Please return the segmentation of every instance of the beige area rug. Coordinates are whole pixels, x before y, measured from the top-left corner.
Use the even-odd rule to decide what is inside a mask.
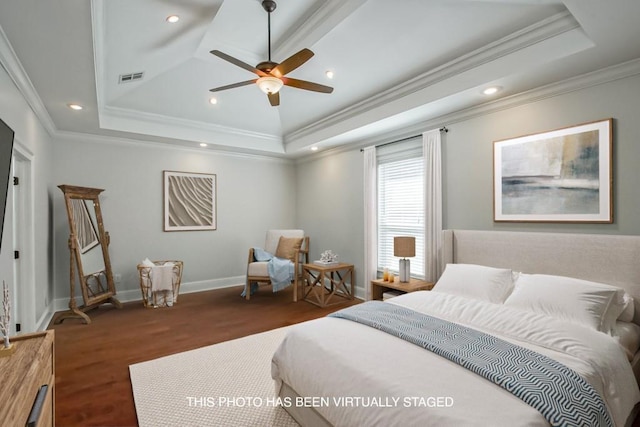
[[[139,426],[143,427],[206,426],[299,426],[277,403],[274,384],[270,374],[272,355],[284,337],[288,327],[274,330],[129,366]]]

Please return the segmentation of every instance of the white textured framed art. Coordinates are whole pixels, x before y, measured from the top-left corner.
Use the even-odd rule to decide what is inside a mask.
[[[217,206],[216,193],[217,180],[215,174],[163,171],[164,185],[164,231],[216,230],[216,210]]]
[[[587,223],[613,223],[612,150],[612,118],[561,129],[494,142],[494,222],[564,222]]]

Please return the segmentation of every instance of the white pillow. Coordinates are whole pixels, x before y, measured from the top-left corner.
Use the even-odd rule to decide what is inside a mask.
[[[520,274],[515,284],[515,288],[504,304],[508,306],[548,315],[563,320],[569,321],[604,332],[609,333],[619,315],[624,311],[624,290],[609,285],[567,277],[536,274]]]
[[[445,270],[434,287],[432,291],[442,292],[495,303],[503,303],[513,288],[512,271],[509,269],[503,269],[471,264],[447,264]]]

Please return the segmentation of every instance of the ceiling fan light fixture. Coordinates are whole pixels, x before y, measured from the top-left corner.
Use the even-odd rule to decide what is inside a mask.
[[[166,20],[169,23],[177,23],[179,20],[180,19],[178,15],[171,15],[167,17]]]
[[[270,76],[264,76],[257,79],[257,84],[260,89],[266,94],[274,94],[278,92],[282,88],[283,84],[284,84],[282,80],[276,77]]]

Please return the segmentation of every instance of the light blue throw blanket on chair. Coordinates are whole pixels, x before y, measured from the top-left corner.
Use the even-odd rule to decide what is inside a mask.
[[[268,262],[267,266],[269,275],[273,290],[275,292],[279,291],[289,286],[294,277],[294,264],[289,259],[279,258],[260,248],[254,248],[254,259],[258,262]],[[257,291],[258,284],[254,282],[251,285],[251,296]],[[246,296],[246,285],[241,295],[242,297]]]

